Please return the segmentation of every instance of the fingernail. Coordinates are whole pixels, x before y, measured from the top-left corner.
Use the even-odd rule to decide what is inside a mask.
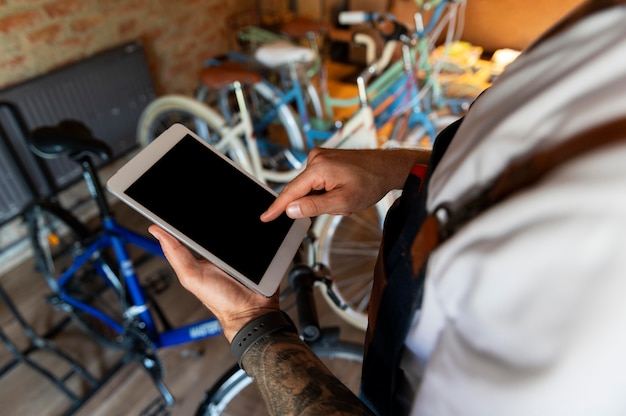
[[[291,218],[300,218],[302,217],[302,213],[301,208],[298,204],[292,204],[287,207],[286,210],[287,215]]]

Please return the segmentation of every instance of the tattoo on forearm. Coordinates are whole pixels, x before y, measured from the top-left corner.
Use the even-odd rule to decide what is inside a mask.
[[[294,333],[280,333],[262,339],[245,354],[242,364],[248,374],[255,379],[271,415],[370,415],[370,411],[359,399],[330,372],[318,358]]]

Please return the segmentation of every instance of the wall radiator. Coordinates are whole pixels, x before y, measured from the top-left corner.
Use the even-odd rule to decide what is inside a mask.
[[[107,142],[113,148],[115,160],[137,147],[136,130],[139,117],[148,103],[156,97],[142,45],[135,41],[102,52],[88,58],[0,91],[0,102],[8,102],[17,107],[23,119],[27,132],[44,125],[54,125],[64,119],[73,119],[81,121],[90,128],[94,136]],[[64,190],[80,178],[80,167],[65,157],[44,161],[44,169],[27,148],[23,130],[7,108],[0,106],[0,227],[19,216],[25,207],[37,197],[47,196]]]

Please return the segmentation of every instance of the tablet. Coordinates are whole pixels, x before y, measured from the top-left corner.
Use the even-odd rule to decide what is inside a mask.
[[[192,250],[215,264],[247,287],[267,297],[275,293],[286,273],[311,223],[310,218],[292,220],[284,214],[270,223],[261,223],[260,216],[277,197],[271,189],[248,173],[181,124],[174,124],[118,170],[107,182],[107,188],[115,195],[130,206],[169,232]]]

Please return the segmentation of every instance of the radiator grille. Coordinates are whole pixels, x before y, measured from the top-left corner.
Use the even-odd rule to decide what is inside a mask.
[[[115,159],[136,147],[136,130],[138,118],[147,104],[156,97],[142,46],[139,42],[130,42],[1,91],[0,100],[13,103],[20,111],[29,130],[46,125],[53,125],[64,119],[76,119],[87,125],[96,137],[105,141],[112,147]],[[80,177],[80,168],[73,162],[64,157],[43,162],[44,171],[26,147],[24,135],[7,110],[0,109],[0,124],[4,133],[1,138],[5,141],[0,149],[0,225],[15,217],[36,195],[45,196],[66,188]],[[22,165],[23,169],[13,159],[7,147],[12,148]],[[35,188],[31,190],[23,175],[28,175]],[[46,181],[45,169],[49,172],[52,184]]]

